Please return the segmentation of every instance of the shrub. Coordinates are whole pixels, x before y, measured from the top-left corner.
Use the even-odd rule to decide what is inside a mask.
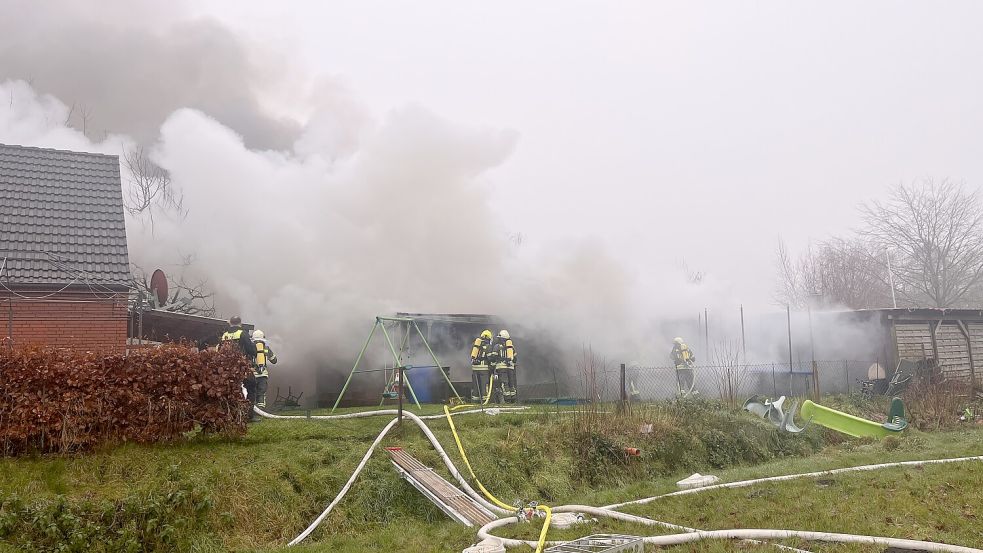
[[[969,383],[961,380],[923,377],[918,377],[908,386],[903,395],[908,418],[910,423],[915,427],[921,430],[939,430],[959,424],[958,417],[961,412],[971,401],[972,389]]]
[[[173,440],[199,427],[204,432],[244,434],[247,403],[241,394],[241,383],[250,370],[246,360],[234,350],[202,351],[184,345],[166,345],[159,348],[140,350],[125,356],[32,347],[18,349],[0,348],[0,455],[70,452],[89,449],[99,444],[126,441],[147,443]]]

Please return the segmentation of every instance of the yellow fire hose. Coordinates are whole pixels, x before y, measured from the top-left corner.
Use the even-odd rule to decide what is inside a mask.
[[[483,406],[489,404],[493,389],[491,384],[493,380],[493,376],[490,372],[489,384],[488,387],[488,391],[484,399],[480,405]],[[463,403],[458,405],[457,405],[450,408],[451,411],[468,407],[478,407],[479,405],[472,404],[468,403]]]
[[[493,383],[495,379],[494,369],[490,368],[489,377],[488,390],[485,398],[482,405],[487,405],[489,402],[492,394],[493,388]]]
[[[466,454],[450,413],[449,409],[445,406],[444,411],[460,454],[468,470],[481,492],[493,503],[504,509],[512,510],[516,507],[504,503],[491,494],[482,484],[475,474]],[[537,547],[535,553],[542,553],[544,547],[552,516],[552,511],[549,506],[541,505],[537,505],[536,509],[545,512],[545,521],[541,530]]]

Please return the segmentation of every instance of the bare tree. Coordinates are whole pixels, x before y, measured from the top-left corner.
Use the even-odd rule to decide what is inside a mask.
[[[781,305],[789,305],[793,307],[801,307],[802,295],[801,277],[798,264],[792,256],[783,240],[779,239],[776,254],[776,263],[778,271],[778,282],[774,297],[775,303]]]
[[[777,303],[801,309],[809,306],[817,308],[847,307],[855,309],[891,306],[887,271],[875,261],[874,246],[861,239],[834,238],[810,247],[798,257],[793,257],[782,240],[777,248],[778,286],[775,297]]]
[[[866,221],[860,233],[884,254],[872,258],[887,267],[887,254],[891,256],[893,277],[898,283],[897,291],[909,304],[945,308],[965,306],[983,288],[983,208],[978,191],[968,192],[962,184],[945,179],[941,181],[926,179],[916,184],[895,186],[886,202],[875,201],[860,207]]]
[[[686,281],[691,284],[701,284],[706,274],[704,271],[690,268],[685,259],[681,259],[678,266],[685,276]]]
[[[73,102],[69,110],[63,123],[63,125],[67,127],[71,125],[71,121],[75,112],[76,108],[76,103]]]
[[[713,369],[716,373],[718,393],[721,401],[735,410],[741,406],[749,374],[747,366],[742,363],[742,350],[740,342],[735,340],[727,340],[716,343],[713,348],[712,361]]]
[[[194,264],[194,256],[185,256],[181,263],[181,268],[176,277],[170,277],[168,284],[168,295],[163,307],[167,310],[173,312],[206,316],[210,317],[215,315],[214,294],[208,287],[206,280],[188,280],[185,275],[185,270]],[[137,290],[149,298],[151,294],[150,278],[145,270],[137,265],[132,264],[133,283]]]
[[[525,240],[525,236],[520,232],[508,232],[506,236],[509,243],[512,247],[517,248],[521,247]]]
[[[81,127],[81,131],[84,136],[88,136],[87,132],[89,123],[92,117],[92,113],[90,109],[83,104],[79,106],[79,116]],[[73,107],[74,110],[74,104]]]
[[[891,306],[890,280],[884,265],[876,262],[876,247],[861,238],[834,238],[824,242],[819,246],[815,265],[819,275],[819,288],[822,306],[828,307],[836,305],[851,307],[855,309],[885,307]]]
[[[143,146],[137,146],[125,150],[123,156],[123,162],[128,174],[129,188],[125,204],[128,212],[132,215],[146,214],[150,221],[152,230],[154,223],[154,210],[173,213],[183,218],[187,212],[184,207],[183,200],[183,194],[172,184],[170,174],[151,159]]]

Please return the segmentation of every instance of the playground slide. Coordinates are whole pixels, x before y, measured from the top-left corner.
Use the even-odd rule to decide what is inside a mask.
[[[817,404],[808,400],[803,403],[800,413],[802,418],[831,429],[855,437],[868,437],[881,438],[897,433],[907,425],[898,424],[891,428],[887,428],[882,424],[845,413]]]

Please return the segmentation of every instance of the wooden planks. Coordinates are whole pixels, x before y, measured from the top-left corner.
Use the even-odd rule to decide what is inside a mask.
[[[897,323],[894,328],[896,337],[898,355],[899,359],[904,359],[914,361],[919,361],[925,358],[930,358],[934,357],[934,353],[930,327],[928,323]]]
[[[983,385],[983,323],[964,323],[952,320],[944,320],[941,324],[937,321],[897,323],[894,327],[898,358],[916,361],[934,358],[936,350],[938,354],[937,363],[947,377],[969,380],[972,376],[978,385]],[[969,333],[968,341],[964,328]]]
[[[968,343],[965,336],[957,323],[947,321],[942,323],[937,332],[936,339],[939,356],[939,364],[943,372],[947,377],[968,379],[971,371]]]
[[[983,387],[983,323],[969,323],[967,326],[971,340],[974,365],[974,374],[976,385]]]

